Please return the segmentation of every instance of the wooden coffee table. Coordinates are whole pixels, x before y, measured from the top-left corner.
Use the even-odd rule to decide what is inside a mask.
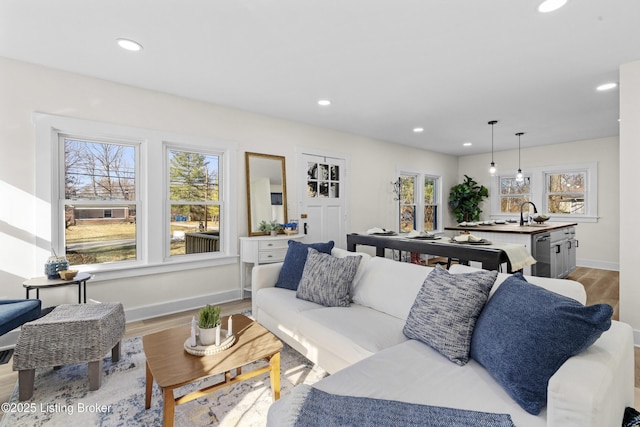
[[[232,347],[219,353],[203,356],[194,356],[184,351],[184,343],[190,334],[190,326],[178,327],[143,336],[143,347],[146,357],[146,385],[145,408],[149,409],[151,404],[152,388],[154,378],[161,389],[163,397],[163,411],[164,427],[174,426],[175,406],[198,398],[227,386],[269,372],[274,401],[280,398],[280,352],[283,346],[276,337],[262,326],[242,314],[234,314],[233,319],[233,332],[236,336],[236,340]],[[224,373],[224,380],[200,390],[178,397],[174,397],[174,389],[214,375]],[[263,359],[269,363],[265,366],[242,374],[242,367],[251,363]],[[227,325],[227,317],[223,317],[221,325]]]

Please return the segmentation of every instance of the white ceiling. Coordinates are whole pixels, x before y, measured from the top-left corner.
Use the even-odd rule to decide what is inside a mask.
[[[77,0],[1,0],[0,5],[0,56],[34,63],[140,87],[388,141],[458,155],[490,152],[491,132],[488,120],[499,120],[495,128],[495,151],[517,148],[516,132],[524,131],[522,147],[618,135],[618,91],[596,92],[597,84],[618,80],[618,65],[640,59],[640,0],[570,0],[564,8],[544,15],[536,11],[540,0]],[[119,37],[135,39],[145,47],[137,54],[120,49],[114,41]],[[316,103],[320,97],[332,100],[332,106],[322,109]],[[426,129],[421,135],[411,132],[417,125]],[[474,144],[469,148],[461,146],[466,140]]]

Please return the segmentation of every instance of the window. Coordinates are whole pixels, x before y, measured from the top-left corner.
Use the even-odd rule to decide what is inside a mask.
[[[499,194],[499,197],[491,197],[492,216],[512,217],[519,216],[521,203],[529,201],[535,204],[539,213],[550,215],[552,221],[596,222],[598,218],[597,213],[597,163],[587,163],[561,166],[528,168],[524,182],[518,183],[513,176],[501,176],[493,178],[491,195]],[[530,207],[525,207],[524,212],[528,211]]]
[[[136,193],[136,146],[118,142],[60,135],[59,140],[64,152],[60,169],[63,175],[61,182],[65,188],[59,193],[64,196],[61,201],[64,208],[64,235],[65,253],[71,265],[81,265],[124,262],[138,259],[139,255],[136,239],[137,233],[134,217],[137,210]]]
[[[170,256],[209,252],[218,252],[220,248],[220,217],[221,205],[219,173],[220,154],[208,154],[200,152],[191,152],[169,149],[169,189],[170,211],[168,218],[170,234],[169,245]]]
[[[581,215],[585,214],[585,200],[586,172],[566,172],[562,173],[547,173],[545,177],[546,179],[546,198],[547,210],[549,214],[554,214]]]
[[[309,162],[307,170],[307,197],[312,198],[340,198],[340,166],[334,164]]]
[[[440,220],[439,217],[440,211],[439,207],[441,203],[439,187],[439,177],[422,174],[412,174],[406,173],[399,176],[399,232],[404,233],[413,230],[436,231],[439,229]]]
[[[437,178],[433,177],[424,177],[424,221],[423,230],[428,231],[438,230],[438,202],[436,197],[437,195]]]
[[[531,185],[529,177],[525,176],[523,180],[519,182],[513,177],[500,177],[500,213],[507,213],[511,214],[515,213],[519,214],[522,203],[529,202],[531,199]]]
[[[83,271],[100,272],[102,280],[235,263],[237,255],[237,204],[228,199],[238,193],[235,174],[230,174],[231,166],[237,163],[235,144],[184,135],[38,113],[33,114],[36,130],[36,197],[40,204],[36,221],[36,234],[49,243],[37,254],[44,262],[52,251],[68,257],[72,265],[83,265]]]
[[[400,232],[408,232],[416,229],[416,184],[417,176],[400,176],[399,180],[400,182],[400,201],[399,199],[400,210],[399,214],[400,218],[400,224],[399,228]]]

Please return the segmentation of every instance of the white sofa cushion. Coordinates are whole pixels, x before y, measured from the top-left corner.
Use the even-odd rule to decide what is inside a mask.
[[[361,281],[354,287],[353,302],[388,314],[402,320],[406,320],[418,292],[428,274],[434,269],[432,268],[408,263],[400,262],[380,257],[373,257],[366,265]]]
[[[353,295],[353,288],[355,288],[361,279],[364,273],[364,271],[368,262],[372,258],[369,254],[362,252],[350,252],[346,250],[339,248],[334,247],[331,252],[331,255],[339,258],[343,258],[347,256],[360,256],[361,258],[355,278],[353,279],[351,292]]]
[[[275,318],[280,320],[284,323],[290,325],[295,325],[299,318],[300,313],[310,310],[322,308],[322,306],[313,302],[296,298],[296,292],[288,289],[272,287],[261,289],[252,297],[256,299],[256,305],[259,311],[265,311]]]
[[[509,413],[515,425],[519,427],[546,427],[546,414],[544,410],[538,417],[529,414],[517,405],[493,379],[485,369],[473,360],[461,367],[452,363],[431,348],[415,340],[408,341],[381,351],[314,384],[316,388],[334,394],[385,399],[493,413]],[[268,425],[281,425],[292,401],[286,397],[276,402],[270,407]]]
[[[534,276],[524,276],[527,281],[538,286],[568,297],[574,299],[582,304],[586,304],[586,292],[582,284],[572,280],[540,277]],[[465,273],[479,270],[478,268],[457,264],[453,264],[449,269],[449,273],[456,274]],[[490,293],[490,298],[506,278],[510,277],[510,274],[503,273],[499,273],[496,282]]]
[[[379,351],[407,340],[402,331],[404,321],[378,311],[355,304],[348,308],[329,307],[305,312],[304,316],[307,320],[311,320],[317,327],[308,332],[313,335],[316,341],[329,348],[339,348],[342,353],[348,356],[352,363]],[[303,322],[307,325],[311,323]]]

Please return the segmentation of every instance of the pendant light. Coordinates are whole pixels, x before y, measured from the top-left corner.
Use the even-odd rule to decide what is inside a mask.
[[[516,176],[516,181],[518,182],[522,182],[524,181],[524,177],[522,173],[520,165],[521,151],[521,136],[525,133],[523,132],[519,132],[514,135],[518,136],[518,170]]]
[[[492,131],[491,144],[492,142],[491,151],[491,160],[490,167],[489,171],[492,176],[496,174],[496,169],[494,159],[494,131],[493,133],[494,126],[497,122],[497,120],[493,120],[488,122],[489,125],[491,125]]]

